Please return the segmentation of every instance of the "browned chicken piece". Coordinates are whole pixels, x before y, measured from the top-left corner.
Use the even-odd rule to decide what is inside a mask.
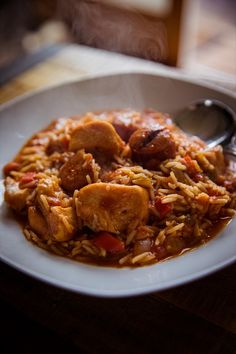
[[[60,206],[54,206],[56,207],[51,207],[51,210],[47,218],[49,228],[50,236],[52,236],[56,241],[61,242],[70,240],[73,236],[76,230],[76,220],[73,208],[72,207],[68,207],[64,208]]]
[[[89,183],[94,182],[95,177],[94,174],[98,175],[100,167],[94,162],[93,157],[90,153],[86,154],[83,150],[79,150],[76,154],[69,158],[67,162],[62,166],[59,173],[59,177],[61,178],[61,184],[64,189],[71,192],[75,190],[75,189],[79,189],[83,187]]]
[[[33,231],[35,231],[38,236],[44,240],[47,240],[49,235],[48,226],[46,221],[41,212],[36,209],[37,208],[33,206],[28,208],[28,216],[29,224]]]
[[[5,192],[4,196],[5,200],[9,205],[12,208],[18,211],[21,211],[26,205],[27,198],[28,198],[32,191],[33,190],[25,189],[20,189],[19,187],[19,183],[10,177],[7,177],[5,181]]]
[[[87,226],[94,231],[106,231],[118,234],[122,232],[128,233],[130,231],[140,224],[145,223],[148,217],[148,194],[146,190],[139,186],[126,186],[117,184],[101,183],[94,183],[96,184],[89,185],[81,189],[78,194],[76,202],[77,208],[77,215],[82,221],[83,225]]]
[[[53,154],[55,152],[62,153],[68,150],[69,143],[68,139],[64,136],[63,137],[55,139],[56,138],[50,138],[50,139],[47,146],[46,150],[46,154],[49,155]]]
[[[46,219],[49,212],[50,205],[49,204],[49,199],[57,200],[60,206],[61,200],[65,197],[65,193],[64,193],[59,185],[60,179],[56,176],[52,176],[51,178],[47,176],[46,177],[41,179],[38,184],[36,188],[36,195],[35,202],[40,211]]]
[[[118,155],[124,146],[124,143],[120,137],[116,132],[112,124],[104,121],[94,121],[81,125],[80,125],[72,132],[71,139],[69,146],[69,151],[76,151],[84,148],[88,152],[101,151],[110,156]]]

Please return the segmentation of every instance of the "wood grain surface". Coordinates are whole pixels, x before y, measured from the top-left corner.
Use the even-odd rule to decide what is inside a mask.
[[[14,317],[8,323],[9,328],[23,319],[23,326],[32,333],[29,340],[32,345],[38,330],[42,330],[42,337],[51,346],[54,341],[55,352],[59,351],[69,342],[67,354],[75,351],[85,353],[161,353],[235,353],[236,344],[235,327],[235,292],[232,288],[232,276],[221,285],[226,287],[226,291],[215,292],[220,288],[215,286],[228,272],[235,276],[235,266],[229,268],[203,280],[171,290],[162,293],[123,299],[107,299],[84,296],[56,288],[33,279],[12,269],[1,263],[1,276],[0,299],[1,313],[10,305],[10,310]],[[17,330],[24,334],[25,330],[21,324]],[[215,320],[211,322],[211,314],[219,307],[214,316]],[[39,350],[43,346],[39,340]],[[19,334],[17,341],[21,341]],[[5,317],[9,317],[5,311]],[[198,304],[204,302],[203,306]]]
[[[109,52],[103,50],[86,47],[84,46],[68,45],[53,55],[31,67],[14,77],[3,85],[0,85],[0,104],[4,103],[16,97],[29,92],[65,82],[71,80],[81,79],[89,75],[105,74],[123,71],[136,70],[147,71],[158,74],[166,74],[175,72],[176,69],[171,69],[163,65],[149,61],[120,54]],[[235,78],[231,79],[227,76],[222,75],[211,77],[210,83],[220,84],[220,86],[225,87],[236,92]],[[194,79],[204,79],[204,76],[209,82],[209,74],[200,76],[198,72]],[[15,64],[21,67],[26,66],[25,63]],[[188,75],[190,74],[181,70],[177,70]],[[194,71],[190,75],[194,78]],[[7,77],[7,73],[4,73],[4,77]],[[15,73],[18,68],[14,68]],[[35,62],[38,59],[34,58]]]
[[[236,265],[232,265],[203,279],[164,292],[130,298],[114,299],[94,298],[66,291],[38,281],[23,274],[0,262],[0,270],[1,280],[0,284],[1,344],[4,353],[14,353],[17,346],[17,353],[68,353],[111,354],[126,353],[133,354],[166,353],[197,354],[201,353],[218,354],[236,354]],[[3,102],[23,93],[60,82],[82,77],[88,74],[104,72],[104,68],[112,70],[121,64],[124,69],[135,65],[144,69],[146,64],[136,59],[129,60],[122,56],[113,54],[113,58],[104,54],[95,56],[94,51],[82,49],[76,56],[74,49],[69,48],[58,53],[54,56],[22,73],[0,88],[0,101]],[[162,66],[155,65],[155,71],[165,72]]]

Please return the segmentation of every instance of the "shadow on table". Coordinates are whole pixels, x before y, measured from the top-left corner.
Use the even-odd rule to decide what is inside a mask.
[[[94,298],[73,293],[59,289],[35,280],[5,265],[0,263],[1,280],[0,291],[0,300],[1,321],[4,326],[1,339],[11,353],[11,347],[16,345],[20,352],[29,353],[66,353],[114,354],[119,353],[139,354],[160,353],[190,354],[210,353],[235,353],[236,341],[235,332],[235,287],[234,283],[236,267],[232,266],[209,277],[191,284],[160,293],[131,298],[113,299]]]

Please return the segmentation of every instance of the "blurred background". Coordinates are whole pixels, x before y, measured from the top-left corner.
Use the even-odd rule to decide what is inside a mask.
[[[16,65],[19,59],[52,47],[75,43],[125,54],[146,59],[175,67],[179,67],[203,76],[224,77],[234,85],[236,73],[236,1],[231,0],[93,0],[2,0],[0,7],[0,75],[11,65]]]
[[[236,92],[236,0],[0,0],[0,104],[30,91],[73,79],[117,69],[150,68],[157,73],[162,73],[176,68],[180,71],[218,84]],[[0,309],[3,326],[1,349],[4,354],[14,352],[15,345],[20,353],[96,353],[123,353],[122,349],[128,345],[131,353],[146,353],[153,343],[162,353],[170,353],[195,354],[203,353],[216,354],[226,353],[235,354],[235,335],[236,331],[235,310],[235,292],[232,286],[235,282],[235,268],[228,268],[212,276],[189,285],[161,293],[133,299],[129,298],[113,300],[88,298],[64,291],[36,281],[6,266],[1,264]],[[89,352],[88,346],[93,347]]]

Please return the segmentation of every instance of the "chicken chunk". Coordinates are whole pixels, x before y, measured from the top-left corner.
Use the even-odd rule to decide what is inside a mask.
[[[83,225],[87,226],[94,231],[106,231],[118,234],[122,232],[128,232],[135,228],[139,224],[145,223],[148,217],[148,194],[146,190],[139,186],[126,186],[117,184],[101,183],[95,183],[82,188],[78,193],[76,202],[77,208],[77,215],[82,221]]]
[[[79,189],[83,187],[89,183],[89,181],[94,182],[94,173],[99,173],[99,167],[93,160],[93,156],[90,154],[86,154],[83,150],[79,150],[76,154],[69,158],[67,162],[62,166],[60,170],[59,175],[61,179],[61,184],[64,189],[71,192],[75,190],[75,189]]]
[[[76,219],[74,213],[74,211],[72,207],[68,207],[64,208],[60,206],[54,206],[56,207],[51,207],[51,210],[47,217],[47,218],[49,229],[50,234],[56,241],[61,242],[70,240],[73,236],[75,232],[76,228]]]
[[[64,193],[59,185],[60,179],[56,176],[44,176],[46,177],[40,179],[36,189],[35,203],[44,217],[45,217],[46,219],[49,212],[49,208],[51,204],[54,205],[60,205],[62,200],[65,196],[65,193]],[[52,203],[48,202],[52,200]]]
[[[94,121],[81,125],[80,125],[72,132],[71,139],[69,146],[69,151],[76,151],[84,148],[86,152],[101,151],[107,155],[112,156],[119,154],[123,147],[124,143],[115,130],[111,123],[103,121]]]
[[[42,214],[36,209],[37,208],[33,206],[28,208],[28,216],[29,224],[33,231],[35,231],[38,236],[45,240],[48,239],[49,234],[48,230],[48,226],[46,221]]]
[[[5,181],[5,192],[4,196],[5,200],[9,205],[9,206],[17,211],[21,211],[26,205],[27,198],[28,198],[31,193],[32,192],[28,189],[20,189],[19,187],[19,183],[10,177],[7,177]]]

